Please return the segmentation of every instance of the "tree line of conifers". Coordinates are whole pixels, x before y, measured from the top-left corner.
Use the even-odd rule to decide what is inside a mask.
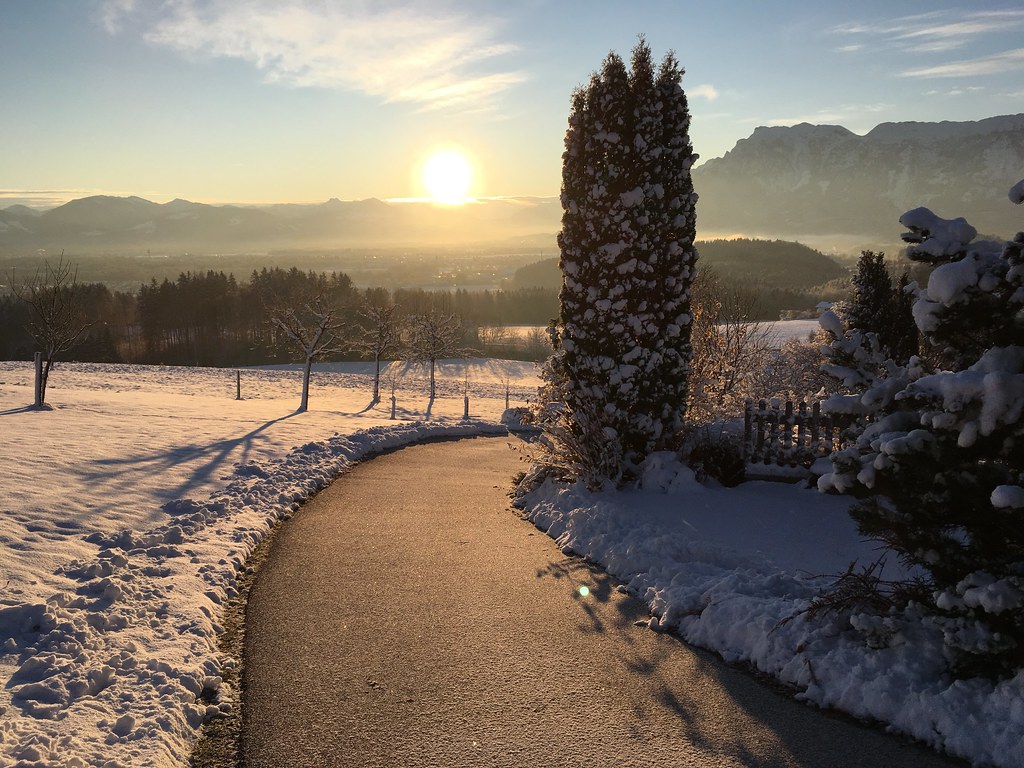
[[[102,283],[75,284],[75,305],[90,325],[74,346],[59,357],[68,360],[178,365],[227,366],[286,362],[295,359],[295,347],[271,321],[270,303],[281,297],[322,295],[325,300],[340,307],[346,333],[352,336],[353,344],[327,359],[356,359],[363,357],[355,338],[363,331],[358,313],[362,306],[397,306],[399,315],[408,316],[435,313],[458,316],[463,323],[464,347],[507,358],[540,359],[550,351],[542,333],[518,340],[493,328],[512,325],[546,325],[557,310],[557,291],[540,288],[487,291],[428,291],[417,289],[356,288],[346,274],[275,268],[254,271],[246,283],[220,271],[182,273],[177,279],[143,284],[137,292],[112,291]],[[12,294],[0,297],[0,359],[31,359],[37,345],[32,333],[32,308]]]

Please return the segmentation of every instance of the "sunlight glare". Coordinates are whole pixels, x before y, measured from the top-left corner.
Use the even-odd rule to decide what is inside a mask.
[[[435,152],[427,161],[423,169],[423,183],[430,197],[434,202],[449,205],[460,205],[466,203],[472,179],[471,165],[463,153],[454,149],[446,149]]]
[[[586,597],[589,595],[590,591],[589,587],[585,585],[581,585],[579,588],[579,593],[582,597]]]

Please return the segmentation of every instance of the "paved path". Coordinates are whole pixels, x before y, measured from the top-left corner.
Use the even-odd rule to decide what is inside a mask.
[[[806,707],[701,653],[634,623],[647,616],[640,601],[617,593],[607,576],[563,556],[550,539],[510,511],[505,493],[511,475],[522,467],[504,439],[477,439],[410,447],[356,467],[300,511],[280,530],[250,595],[246,635],[243,751],[248,768],[336,766],[787,766],[916,768],[949,764],[919,748]],[[592,593],[585,599],[577,589],[585,583]]]

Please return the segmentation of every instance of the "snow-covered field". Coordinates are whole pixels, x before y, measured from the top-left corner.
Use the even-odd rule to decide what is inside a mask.
[[[242,370],[242,400],[235,400],[235,372],[227,370],[66,364],[54,371],[48,396],[53,410],[30,410],[32,371],[25,363],[0,363],[0,766],[184,766],[200,722],[237,703],[232,691],[219,690],[224,663],[215,650],[222,604],[235,594],[235,572],[272,525],[359,456],[429,436],[498,431],[507,379],[515,406],[536,392],[535,368],[529,363],[474,360],[441,366],[438,397],[430,415],[422,375],[410,368],[399,383],[397,420],[391,421],[388,393],[372,408],[366,367],[340,365],[315,373],[309,412],[298,415],[299,373],[293,370]],[[859,539],[846,511],[848,500],[786,485],[755,482],[731,490],[698,485],[687,469],[661,456],[651,462],[642,490],[605,494],[545,484],[524,500],[533,520],[565,547],[600,562],[651,605],[655,628],[669,628],[731,660],[746,661],[798,688],[806,700],[892,723],[894,728],[978,762],[1010,767],[1024,764],[1024,677],[1001,684],[954,682],[939,675],[938,645],[924,622],[875,626],[872,650],[840,620],[780,622],[800,608],[854,558],[873,559],[875,551]],[[468,379],[472,420],[463,423],[463,390]]]
[[[314,376],[309,412],[298,414],[300,373],[293,370],[242,370],[242,400],[235,400],[235,372],[226,370],[77,364],[61,365],[51,376],[47,399],[53,410],[31,410],[33,373],[30,363],[0,363],[0,766],[80,768],[185,765],[200,722],[237,702],[231,691],[218,691],[223,662],[215,650],[222,603],[235,594],[235,573],[272,524],[330,481],[347,464],[367,454],[428,437],[505,430],[496,424],[505,406],[505,379],[511,379],[513,406],[537,391],[532,363],[474,360],[440,365],[437,398],[431,409],[421,371],[409,366],[397,386],[397,420],[390,420],[390,392],[371,408],[371,378],[360,365],[323,366]],[[462,421],[468,381],[471,421]]]

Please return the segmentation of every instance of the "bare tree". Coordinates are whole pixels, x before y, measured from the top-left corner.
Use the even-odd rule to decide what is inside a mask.
[[[436,362],[440,359],[463,356],[466,352],[461,345],[463,333],[461,320],[457,315],[440,313],[432,311],[427,314],[415,315],[408,319],[408,348],[411,359],[420,362],[429,363],[430,379],[430,400],[434,399],[436,394],[435,377]]]
[[[756,315],[757,293],[724,284],[713,271],[705,270],[700,273],[694,286],[694,316],[691,340],[693,351],[691,362],[688,418],[692,421],[712,421],[723,414],[730,415],[742,412],[743,400],[750,395],[756,378],[762,370],[769,368],[775,354],[773,333],[767,324],[751,319]]]
[[[403,378],[405,373],[403,366],[394,361],[385,368],[383,373],[384,381],[390,392],[390,404],[391,406],[390,417],[393,421],[396,417],[397,402],[396,397],[397,388]]]
[[[377,403],[380,399],[381,361],[397,351],[400,341],[400,325],[396,316],[396,305],[385,306],[366,303],[359,309],[360,323],[362,334],[353,344],[354,349],[361,354],[373,357],[375,365],[373,392],[373,402]]]
[[[345,326],[340,307],[324,298],[323,292],[310,297],[290,302],[275,298],[266,303],[272,325],[283,333],[301,352],[304,362],[301,402],[298,411],[305,412],[308,407],[309,387],[312,365],[315,360],[342,350],[342,333]]]
[[[42,356],[43,366],[35,397],[36,407],[44,406],[48,377],[57,355],[74,347],[84,336],[94,321],[86,317],[81,306],[80,286],[77,282],[77,268],[65,262],[62,253],[57,265],[53,266],[46,260],[31,280],[19,285],[12,270],[11,280],[13,295],[30,306],[31,315],[27,329],[34,338]]]

